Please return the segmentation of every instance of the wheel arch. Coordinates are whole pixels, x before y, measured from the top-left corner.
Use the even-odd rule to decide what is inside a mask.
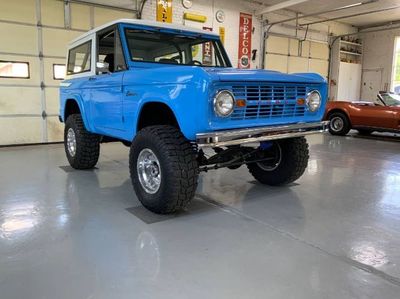
[[[162,101],[153,100],[151,101],[147,101],[141,105],[138,113],[136,122],[135,133],[144,128],[148,126],[157,125],[170,125],[175,127],[181,131],[181,127],[179,123],[178,119],[174,110],[171,106]]]
[[[78,98],[74,97],[70,97],[65,100],[64,108],[62,116],[63,117],[63,121],[65,122],[68,116],[72,114],[79,114],[83,117],[82,118],[85,128],[89,130],[91,128],[88,125],[87,117],[84,106]]]
[[[344,114],[347,119],[348,123],[349,121],[350,126],[352,126],[351,119],[348,112],[344,109],[338,108],[334,108],[330,110],[326,113],[326,115],[325,119],[329,120],[329,118],[332,114],[337,113],[339,113]]]

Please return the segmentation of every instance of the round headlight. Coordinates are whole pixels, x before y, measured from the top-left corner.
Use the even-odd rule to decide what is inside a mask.
[[[321,104],[321,96],[319,92],[320,91],[315,90],[308,93],[306,99],[306,103],[308,107],[311,112],[314,112],[318,110]]]
[[[229,91],[227,90],[223,90],[218,92],[215,96],[214,101],[214,110],[217,115],[221,117],[226,117],[230,115],[233,111],[235,102],[233,94]]]

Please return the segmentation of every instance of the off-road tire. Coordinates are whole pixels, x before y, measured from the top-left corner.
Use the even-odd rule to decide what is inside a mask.
[[[349,132],[351,128],[351,124],[346,114],[342,112],[335,112],[329,115],[329,122],[330,120],[329,127],[329,132],[333,135],[344,136]],[[342,119],[343,123],[343,127],[339,130],[336,130],[332,127],[333,123],[332,121],[336,118],[338,118]]]
[[[308,164],[309,155],[308,144],[304,137],[298,137],[296,138],[285,139],[277,141],[281,149],[281,161],[275,169],[268,171],[263,169],[256,163],[251,163],[247,164],[249,171],[253,176],[257,180],[263,184],[274,186],[289,184],[295,181],[302,176]]]
[[[368,136],[372,134],[373,130],[367,129],[357,129],[358,133],[363,136]]]
[[[197,154],[192,145],[182,134],[178,129],[172,126],[163,125],[146,127],[138,132],[132,143],[130,150],[129,162],[130,174],[133,186],[137,196],[140,201],[146,208],[155,213],[162,214],[172,213],[181,210],[187,206],[194,196],[197,186],[199,169],[198,171]],[[156,156],[160,164],[161,172],[161,181],[160,186],[157,192],[153,194],[147,192],[140,183],[137,167],[137,162],[140,152],[144,149],[150,149]]]
[[[85,169],[91,169],[97,164],[99,156],[100,150],[100,139],[99,135],[94,134],[87,131],[84,125],[81,114],[71,114],[67,119],[65,123],[64,136],[64,145],[67,158],[71,167],[82,170]],[[76,139],[76,152],[74,156],[71,155],[68,149],[67,142],[67,135],[70,128],[74,131]]]

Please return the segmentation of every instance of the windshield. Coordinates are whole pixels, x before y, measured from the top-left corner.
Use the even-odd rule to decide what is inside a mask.
[[[230,64],[225,52],[220,41],[206,38],[201,36],[189,36],[133,29],[127,29],[125,33],[130,54],[130,60],[138,62],[145,62],[184,65],[194,65],[208,67],[228,67]]]
[[[381,94],[382,99],[386,105],[387,106],[400,106],[400,95],[392,94]]]

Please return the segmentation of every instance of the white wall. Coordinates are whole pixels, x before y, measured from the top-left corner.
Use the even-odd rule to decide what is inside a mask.
[[[390,90],[391,88],[392,73],[393,65],[395,40],[396,36],[400,36],[400,29],[392,30],[369,33],[363,34],[362,37],[364,46],[363,67],[363,72],[370,70],[376,70],[382,73],[380,82],[372,82],[374,86],[379,86],[381,90]],[[365,87],[362,81],[361,92],[366,94],[366,89],[370,87],[368,83]]]

